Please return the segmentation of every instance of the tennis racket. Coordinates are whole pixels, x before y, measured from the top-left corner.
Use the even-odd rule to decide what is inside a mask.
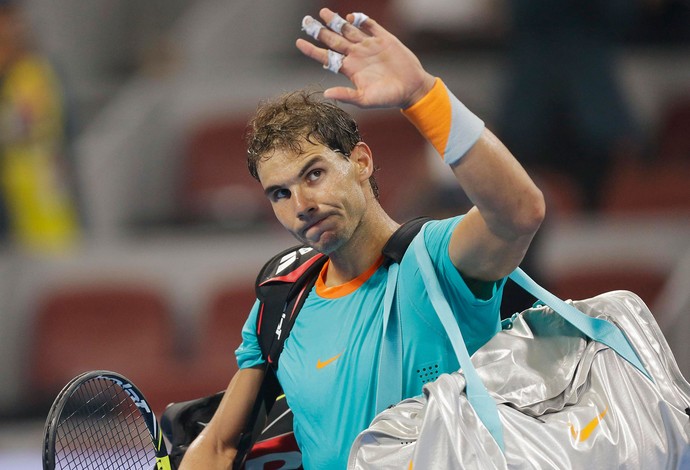
[[[46,421],[43,448],[43,470],[114,469],[172,470],[166,447],[156,419],[142,393],[127,379],[120,374],[103,370],[84,372],[70,381],[61,391],[52,405]]]

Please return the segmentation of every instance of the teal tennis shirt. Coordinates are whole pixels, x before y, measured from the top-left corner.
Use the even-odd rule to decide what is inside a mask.
[[[343,285],[329,288],[319,279],[302,307],[280,357],[277,375],[293,413],[295,437],[302,452],[304,469],[333,469],[346,468],[350,447],[357,435],[368,426],[375,416],[379,358],[382,336],[383,301],[388,269],[380,260],[358,278]],[[421,395],[423,385],[436,379],[439,374],[457,371],[460,367],[444,330],[428,299],[413,250],[408,250],[400,265],[398,288],[403,349],[403,398]],[[451,233],[461,217],[429,222],[425,234],[425,240],[444,293],[453,309],[471,355],[500,329],[499,307],[504,281],[495,283],[491,298],[484,300],[474,296],[449,258],[448,251]],[[258,302],[252,310],[242,332],[243,342],[236,352],[239,368],[247,368],[263,363],[256,335]]]

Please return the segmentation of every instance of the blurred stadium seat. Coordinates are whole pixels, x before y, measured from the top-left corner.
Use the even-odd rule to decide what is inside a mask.
[[[392,217],[405,219],[417,215],[418,202],[429,186],[434,187],[430,180],[429,168],[426,159],[427,145],[425,140],[399,112],[387,111],[371,111],[362,116],[356,116],[362,140],[372,149],[375,167],[379,168],[375,175],[379,187],[381,204]]]
[[[200,317],[200,328],[198,338],[198,348],[193,359],[193,368],[190,372],[194,378],[198,396],[211,394],[226,388],[237,368],[234,352],[241,342],[241,331],[255,299],[254,289],[252,284],[242,285],[230,284],[225,286],[219,286],[212,291],[204,310]]]
[[[52,401],[60,390],[71,378],[87,370],[103,369],[118,372],[130,379],[140,388],[155,410],[162,410],[166,404],[176,398],[171,371],[175,348],[175,323],[164,296],[153,287],[140,284],[104,283],[64,286],[46,293],[39,304],[30,333],[31,342],[29,376],[30,391],[36,404],[42,406]]]
[[[235,117],[213,119],[203,122],[191,130],[184,152],[179,190],[179,203],[182,221],[193,223],[213,223],[232,228],[243,228],[258,224],[275,222],[273,213],[259,186],[248,173],[246,161],[246,145],[244,139],[246,122]],[[409,122],[396,111],[373,111],[357,119],[363,140],[373,149],[375,165],[381,169],[376,174],[381,194],[381,203],[393,216],[400,215],[400,208],[407,207],[420,196],[410,189],[422,190],[428,179],[428,171],[425,159],[426,142],[413,128]]]
[[[660,160],[690,161],[690,95],[685,95],[680,97],[672,102],[663,112],[661,119],[658,142],[659,142],[659,149],[658,154]]]
[[[654,212],[690,214],[690,185],[687,180],[690,173],[690,96],[681,96],[668,105],[662,112],[654,158],[649,162],[629,161],[619,161],[607,184],[603,209],[609,212],[624,213],[647,213]]]
[[[543,192],[546,202],[549,216],[555,215],[561,217],[571,216],[580,213],[583,209],[582,196],[582,192],[574,178],[565,173],[546,169],[533,170],[532,175],[537,185]]]
[[[249,227],[268,220],[273,221],[272,211],[258,184],[249,174],[246,161],[246,147],[244,139],[246,121],[237,117],[219,117],[201,122],[190,130],[187,142],[183,152],[178,193],[181,222],[203,224],[214,224],[229,228],[239,229]]]
[[[659,271],[649,268],[621,266],[617,267],[594,266],[585,270],[574,270],[549,279],[549,288],[556,295],[562,298],[579,300],[586,299],[613,290],[626,290],[634,292],[649,306],[653,305],[661,291],[666,281],[668,273]]]
[[[606,185],[602,210],[607,213],[647,214],[652,213],[690,213],[690,185],[687,180],[690,173],[690,158],[686,160],[666,160],[659,158],[652,165],[640,162],[630,162],[618,166],[613,172]]]

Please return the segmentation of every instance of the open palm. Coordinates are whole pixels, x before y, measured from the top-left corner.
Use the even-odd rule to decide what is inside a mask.
[[[405,108],[418,100],[433,86],[434,78],[424,70],[416,56],[393,35],[373,20],[369,18],[358,28],[351,24],[355,18],[350,13],[340,35],[325,27],[318,33],[318,40],[329,49],[321,48],[302,39],[298,39],[296,45],[306,55],[323,64],[328,63],[328,49],[332,50],[344,55],[340,72],[350,80],[355,87],[335,87],[327,89],[324,94],[328,98],[339,100],[365,108],[386,107],[396,107]],[[325,7],[320,13],[321,18],[328,24],[336,14]]]

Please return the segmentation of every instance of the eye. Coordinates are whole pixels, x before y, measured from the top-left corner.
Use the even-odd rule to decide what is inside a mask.
[[[270,199],[275,202],[279,200],[289,198],[290,196],[290,192],[289,190],[284,188],[280,188],[273,191],[270,196]]]
[[[319,169],[314,169],[308,173],[306,177],[308,181],[315,181],[319,179],[322,175],[323,174],[323,170]]]

